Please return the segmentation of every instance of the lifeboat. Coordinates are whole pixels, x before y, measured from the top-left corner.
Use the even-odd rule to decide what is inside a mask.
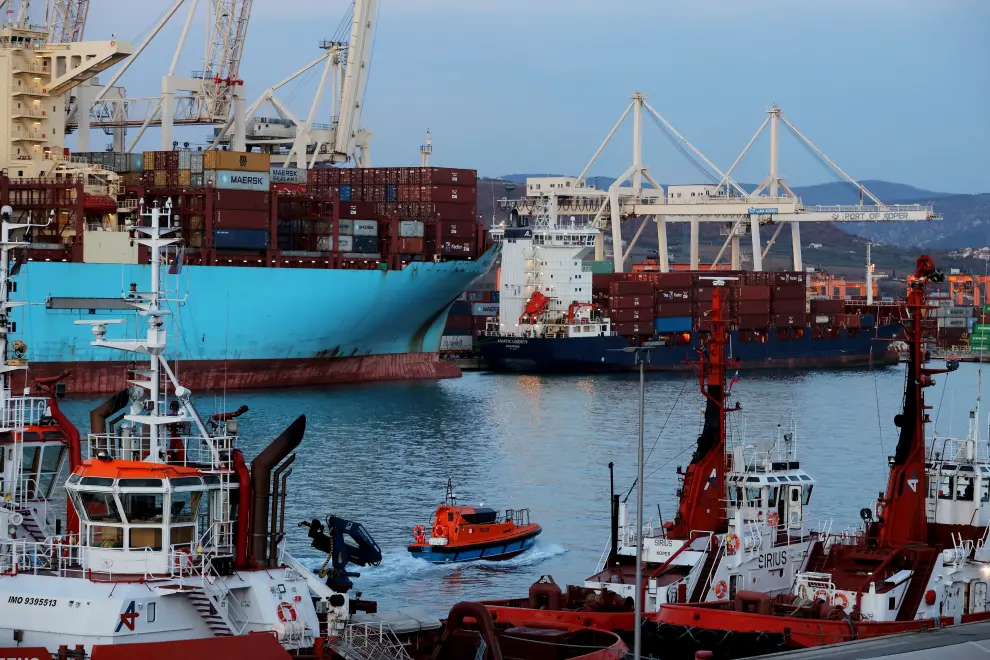
[[[509,509],[502,515],[494,509],[483,507],[458,506],[452,488],[452,481],[448,479],[446,497],[435,512],[429,534],[421,524],[414,527],[414,542],[407,547],[411,555],[437,564],[482,560],[502,560],[518,555],[531,547],[542,530],[540,526],[529,521],[529,509]]]

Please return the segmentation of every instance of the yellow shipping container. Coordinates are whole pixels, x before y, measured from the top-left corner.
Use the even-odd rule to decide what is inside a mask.
[[[191,170],[178,170],[178,185],[183,186],[187,186],[191,185]]]
[[[147,171],[151,171],[155,169],[155,151],[144,151],[142,160],[143,170]]]
[[[268,172],[270,168],[270,154],[212,150],[204,153],[204,170],[213,170],[244,171]]]
[[[155,172],[155,186],[164,186],[168,185],[168,172],[160,170]]]

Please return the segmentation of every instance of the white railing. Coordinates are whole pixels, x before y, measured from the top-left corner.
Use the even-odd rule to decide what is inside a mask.
[[[0,540],[0,576],[9,576],[23,573],[38,574],[53,574],[63,577],[83,577],[81,559],[84,548],[75,543],[50,539],[39,542],[21,539]]]
[[[244,613],[240,602],[228,587],[223,577],[219,575],[208,555],[203,555],[202,570],[203,589],[214,608],[234,635],[238,635],[243,633],[249,622]]]
[[[4,427],[11,428],[21,428],[31,425],[37,425],[47,409],[48,399],[43,397],[29,397],[11,396],[9,389],[6,393],[7,405],[0,420]]]
[[[330,647],[333,651],[347,660],[412,660],[410,656],[392,629],[384,621],[376,624],[354,623],[347,624],[341,635],[330,639]]]
[[[929,211],[933,211],[933,205],[929,204],[896,204],[879,206],[873,205],[816,205],[803,207],[804,211],[809,212],[814,212],[829,213],[836,212],[840,213],[849,212],[870,212],[874,211],[883,212],[896,212]]]
[[[181,456],[173,455],[169,448],[169,463],[174,465],[211,466],[213,470],[230,471],[233,466],[231,454],[234,447],[236,436],[227,435],[221,436],[212,436],[208,439],[196,434],[178,436],[184,448]],[[139,460],[150,451],[150,438],[139,435],[126,436],[109,434],[89,434],[83,448],[85,457],[94,458],[101,452],[116,460]]]

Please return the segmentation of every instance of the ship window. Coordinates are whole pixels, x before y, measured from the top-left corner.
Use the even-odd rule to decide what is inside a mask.
[[[772,487],[768,489],[769,491],[768,501],[767,503],[769,507],[776,507],[777,505],[778,487]]]
[[[156,602],[149,602],[146,608],[147,622],[151,623],[155,622],[156,618]]]
[[[772,483],[776,483],[777,480],[776,477],[770,476],[767,477],[768,482]]]
[[[803,505],[806,506],[810,503],[811,494],[814,486],[810,485],[805,489],[803,491]]]
[[[124,493],[122,495],[125,514],[130,522],[139,523],[158,523],[162,522],[164,494],[160,493]]]
[[[164,485],[161,479],[133,478],[123,478],[118,481],[119,488],[146,488],[151,487],[156,488],[160,488]]]
[[[112,487],[115,481],[111,478],[95,477],[82,477],[80,481],[80,485],[87,486],[85,485],[96,486]]]
[[[123,548],[123,527],[118,527],[95,525],[89,525],[89,545],[93,547],[108,548]]]
[[[807,475],[800,475],[800,479],[806,481],[810,481],[811,479],[811,477]]]
[[[747,488],[746,493],[747,505],[751,507],[759,507],[761,502],[761,497],[762,493],[760,488]]]
[[[104,492],[93,492],[81,491],[79,494],[83,510],[88,520],[100,522],[114,522],[118,523],[122,522],[120,514],[114,497],[112,493]]]
[[[939,481],[938,499],[952,499],[954,478],[949,475],[940,475]]]
[[[152,528],[148,527],[133,527],[129,529],[128,547],[131,549],[148,549],[158,551],[162,551],[162,529],[157,527]]]
[[[200,506],[202,493],[198,491],[186,491],[184,492],[176,492],[172,494],[170,513],[172,522],[195,522]]]
[[[63,457],[68,449],[63,445],[48,445],[44,450],[39,477],[38,490],[39,497],[48,498],[52,487],[59,472],[63,461]]]
[[[958,476],[956,483],[956,500],[963,501],[973,501],[974,491],[973,478],[968,476]]]
[[[181,477],[171,479],[170,482],[173,487],[194,486],[202,485],[202,480],[198,477]]]
[[[985,478],[980,480],[980,489],[981,497],[980,501],[983,503],[990,502],[990,480]]]

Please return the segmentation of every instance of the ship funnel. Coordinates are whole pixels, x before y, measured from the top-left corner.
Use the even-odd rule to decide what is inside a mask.
[[[277,478],[273,481],[272,471],[298,447],[304,437],[306,422],[305,415],[300,415],[293,423],[251,462],[251,481],[254,500],[251,513],[251,544],[253,558],[259,567],[270,567],[275,564],[279,531],[277,517],[280,497],[280,485]],[[288,465],[291,460],[277,469],[279,475]],[[281,495],[284,499],[284,479]]]

